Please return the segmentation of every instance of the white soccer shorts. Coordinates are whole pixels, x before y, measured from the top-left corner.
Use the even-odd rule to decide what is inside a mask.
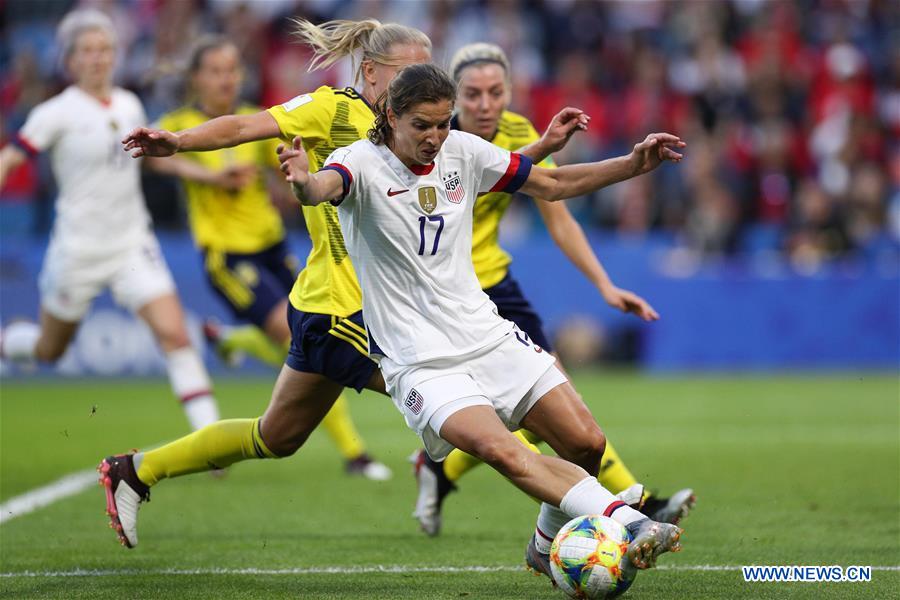
[[[159,297],[175,292],[174,282],[162,255],[158,242],[152,232],[148,231],[124,250],[103,254],[87,255],[66,249],[65,240],[51,239],[39,278],[39,285],[42,306],[48,313],[61,320],[71,322],[80,321],[88,311],[93,300],[109,287],[115,301],[122,306],[134,312]]]
[[[539,399],[553,388],[566,382],[567,378],[555,366],[555,357],[535,344],[520,330],[515,329],[498,341],[469,355],[438,360],[410,366],[399,366],[386,357],[381,360],[380,366],[393,401],[404,417],[408,426],[420,436],[427,452],[435,460],[443,460],[453,447],[439,436],[441,427],[448,417],[464,408],[475,405],[492,406],[500,419],[511,432],[517,430],[522,419]]]

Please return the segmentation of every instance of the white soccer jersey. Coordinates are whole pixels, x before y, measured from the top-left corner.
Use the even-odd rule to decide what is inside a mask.
[[[146,230],[150,221],[140,187],[140,162],[131,158],[122,148],[121,140],[128,131],[146,123],[145,112],[135,94],[120,88],[113,88],[109,104],[103,103],[74,85],[34,108],[17,136],[17,144],[31,155],[49,150],[53,172],[59,189],[53,235],[54,242],[68,252],[78,255],[106,254],[132,245],[143,238],[140,233]]]
[[[408,365],[444,357],[462,356],[493,342],[510,332],[514,324],[498,316],[496,307],[480,287],[471,262],[473,205],[478,195],[490,191],[514,192],[525,182],[532,166],[529,158],[503,150],[478,137],[452,130],[433,164],[410,171],[386,146],[377,146],[365,139],[335,151],[326,161],[323,169],[333,169],[344,177],[344,198],[337,203],[344,240],[362,286],[364,319],[369,330],[370,353],[389,357],[395,364]]]

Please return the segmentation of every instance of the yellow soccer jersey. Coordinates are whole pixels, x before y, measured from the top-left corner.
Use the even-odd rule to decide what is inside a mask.
[[[291,304],[299,310],[345,317],[362,309],[361,290],[342,236],[336,208],[327,202],[314,207],[301,207],[313,245],[305,267],[298,278],[290,294]],[[339,89],[324,86],[311,93],[298,96],[284,104],[271,107],[268,111],[275,119],[285,140],[301,135],[308,158],[310,172],[316,172],[335,149],[349,145],[365,137],[374,122],[374,114],[368,103],[351,87]]]
[[[473,241],[472,257],[476,274],[483,289],[496,285],[505,277],[512,259],[500,246],[498,240],[500,223],[512,199],[511,193],[491,192],[478,197],[474,208]],[[506,150],[515,151],[535,141],[540,137],[528,119],[511,111],[504,111],[501,115],[496,134],[490,142]],[[547,168],[554,167],[553,159],[549,157],[537,165]],[[453,119],[454,128],[458,128],[456,118]]]
[[[181,154],[184,158],[195,161],[212,170],[217,171],[233,166],[257,166],[260,174],[248,185],[236,192],[227,192],[215,186],[184,180],[184,186],[188,202],[189,221],[196,244],[201,248],[231,253],[253,253],[261,251],[282,240],[285,234],[281,216],[270,201],[263,174],[266,167],[279,167],[275,149],[279,140],[265,140],[209,152],[190,152]],[[186,106],[163,116],[158,123],[161,128],[175,132],[205,123],[210,117],[195,106]],[[239,107],[235,114],[252,114],[258,112],[259,108],[247,105]]]

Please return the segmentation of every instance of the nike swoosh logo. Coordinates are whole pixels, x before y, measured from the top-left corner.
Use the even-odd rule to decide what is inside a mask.
[[[392,197],[409,191],[409,189],[397,190],[395,191],[389,188],[388,192],[387,190],[387,196]]]

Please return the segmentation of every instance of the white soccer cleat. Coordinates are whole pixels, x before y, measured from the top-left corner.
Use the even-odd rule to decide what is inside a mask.
[[[137,517],[140,504],[150,499],[150,492],[149,487],[139,480],[136,474],[133,463],[133,455],[123,455],[111,456],[102,460],[97,470],[101,473],[100,484],[105,488],[106,496],[106,512],[110,519],[110,527],[116,531],[120,543],[128,548],[133,548],[138,544],[137,527]]]
[[[419,522],[421,530],[428,536],[437,536],[440,532],[442,524],[441,510],[443,501],[448,494],[456,489],[455,485],[448,479],[444,473],[442,464],[431,460],[423,450],[419,449],[410,456],[410,462],[414,464],[413,471],[417,481],[418,493],[413,516]]]
[[[626,555],[634,567],[641,569],[646,569],[654,567],[659,555],[666,552],[677,552],[681,550],[680,537],[682,533],[682,529],[672,524],[656,522],[646,518],[641,524],[627,550]]]
[[[360,475],[372,481],[386,481],[391,479],[393,474],[391,469],[387,466],[365,453],[347,462],[346,467],[347,473],[353,475]]]

